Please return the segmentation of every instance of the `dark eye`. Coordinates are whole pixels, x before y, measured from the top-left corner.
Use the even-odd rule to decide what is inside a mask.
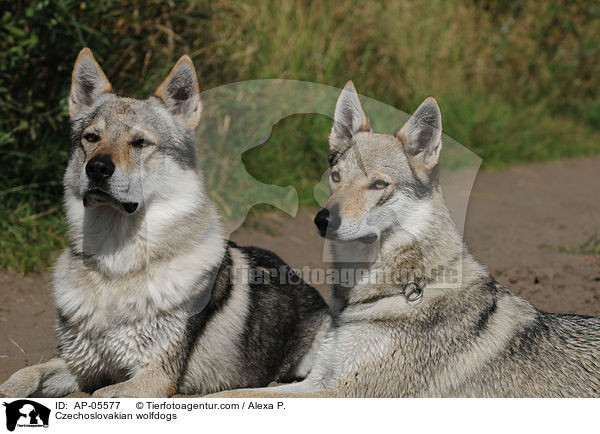
[[[84,135],[84,139],[89,142],[92,143],[94,143],[98,141],[99,140],[99,136],[96,134],[92,133],[88,133]]]
[[[132,141],[131,144],[132,146],[140,148],[147,146],[148,143],[142,138]]]
[[[370,188],[379,190],[383,189],[389,185],[390,184],[382,180],[377,180],[372,184]]]
[[[340,175],[338,171],[333,171],[331,174],[331,178],[333,182],[337,183],[341,180]]]

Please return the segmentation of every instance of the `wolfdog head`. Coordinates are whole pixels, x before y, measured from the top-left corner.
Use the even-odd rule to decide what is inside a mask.
[[[434,98],[427,98],[395,135],[373,133],[368,118],[362,107],[352,81],[348,82],[338,99],[335,111],[333,128],[329,137],[331,170],[329,182],[331,195],[327,203],[315,217],[315,223],[323,237],[339,241],[359,241],[369,245],[394,233],[407,242],[418,239],[432,217],[432,197],[441,196],[438,183],[438,161],[441,148],[441,113]]]
[[[69,107],[71,122],[71,157],[65,177],[67,201],[77,200],[86,208],[100,208],[106,211],[111,210],[125,214],[135,214],[143,203],[146,207],[158,197],[166,195],[168,190],[182,187],[182,175],[196,168],[196,155],[193,131],[199,120],[201,110],[198,83],[194,67],[189,57],[183,56],[160,86],[149,99],[141,100],[120,97],[113,93],[110,83],[89,49],[85,48],[79,54],[73,71]]]
[[[108,274],[119,275],[144,267],[148,260],[164,258],[174,254],[186,243],[193,243],[202,238],[209,227],[216,238],[218,234],[218,217],[205,191],[203,181],[197,166],[195,135],[194,130],[200,119],[201,105],[197,78],[194,67],[189,57],[183,56],[151,97],[143,100],[120,97],[113,92],[111,85],[89,49],[82,49],[74,66],[69,104],[71,123],[71,157],[64,177],[65,193],[65,206],[71,242],[74,251],[83,252]]]

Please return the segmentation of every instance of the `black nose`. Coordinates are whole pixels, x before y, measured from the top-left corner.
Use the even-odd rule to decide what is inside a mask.
[[[331,231],[336,229],[340,226],[341,220],[336,206],[334,206],[330,209],[324,208],[319,211],[315,217],[314,222],[318,229],[321,236],[325,236],[328,229]]]
[[[95,156],[87,163],[86,168],[86,173],[91,180],[96,181],[102,181],[109,177],[113,174],[115,170],[115,166],[109,154],[100,154]]]

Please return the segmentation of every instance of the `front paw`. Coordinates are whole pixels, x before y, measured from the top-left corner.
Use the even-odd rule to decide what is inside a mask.
[[[6,382],[0,386],[0,398],[27,398],[31,393],[31,389],[36,390],[32,387],[28,387],[28,385],[21,384],[15,383],[10,383]]]
[[[126,383],[120,383],[104,387],[95,391],[92,395],[92,397],[97,398],[118,398],[135,397],[139,397],[139,394],[136,394],[134,390]]]
[[[166,397],[175,394],[174,383],[171,383],[163,385],[161,383],[153,381],[153,378],[133,378],[124,382],[104,387],[95,391],[92,395],[92,397],[101,398],[106,398],[149,397]]]
[[[0,385],[0,397],[6,398],[10,397],[14,398],[21,397],[28,397],[38,389],[41,375],[34,367],[28,367],[20,370],[13,374],[7,381]]]
[[[207,398],[250,398],[271,397],[271,394],[263,389],[236,389],[230,390],[222,391],[207,395],[204,396]]]

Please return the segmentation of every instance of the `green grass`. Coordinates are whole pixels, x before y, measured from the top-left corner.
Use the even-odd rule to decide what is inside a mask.
[[[0,211],[0,224],[3,235],[0,239],[0,262],[3,268],[10,271],[25,272],[40,270],[49,267],[53,262],[58,251],[66,246],[65,229],[65,222],[60,207],[53,206],[41,212],[35,212],[30,204],[25,203],[15,209]]]
[[[558,249],[561,252],[576,254],[600,256],[600,235],[596,232],[587,240],[579,246],[574,247],[563,245],[559,246]]]
[[[267,184],[274,184],[282,186],[292,186],[297,190],[300,206],[317,206],[314,196],[313,188],[319,183],[323,174],[328,168],[328,144],[326,139],[331,129],[331,120],[325,116],[313,115],[296,115],[284,119],[274,126],[269,140],[260,146],[253,148],[242,155],[242,160],[248,172],[258,180]]]
[[[481,156],[484,169],[499,169],[517,162],[529,162],[590,155],[600,153],[600,6],[593,0],[563,0],[511,2],[502,0],[428,1],[412,0],[343,2],[287,0],[273,4],[256,0],[174,0],[166,4],[157,0],[79,2],[74,0],[33,0],[29,2],[8,2],[0,17],[0,157],[1,240],[0,269],[27,271],[43,268],[51,262],[52,252],[64,245],[64,224],[59,210],[43,214],[60,206],[60,182],[68,154],[68,117],[66,107],[70,73],[77,51],[90,45],[119,94],[138,97],[150,94],[181,54],[189,53],[195,62],[203,90],[238,81],[261,78],[289,78],[341,87],[352,78],[360,93],[410,113],[428,95],[436,96],[442,110],[445,133]],[[247,151],[242,157],[247,170],[262,182],[294,186],[298,191],[301,205],[314,205],[313,187],[325,169],[330,121],[322,116],[301,115],[281,120],[264,146]]]

